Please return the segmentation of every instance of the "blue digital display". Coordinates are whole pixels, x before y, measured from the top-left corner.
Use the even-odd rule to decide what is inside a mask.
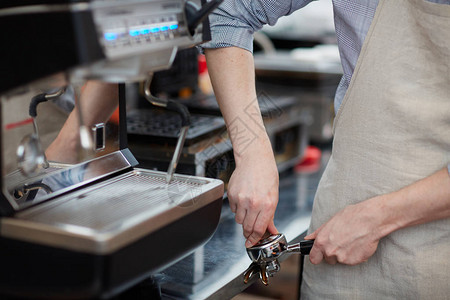
[[[118,36],[117,33],[107,32],[109,33],[105,33],[104,36],[104,38],[108,41],[112,41],[117,39]]]
[[[141,33],[140,32],[139,30],[130,30],[129,32],[130,36],[134,36],[132,37],[137,36]]]
[[[178,24],[172,24],[172,25],[157,27],[146,28],[138,29],[133,29],[129,30],[129,35],[133,37],[135,37],[141,35],[146,35],[152,33],[157,33],[163,31],[174,30],[178,28]],[[106,33],[105,35],[105,39],[109,41],[110,41],[114,40],[118,38],[118,35],[115,33]]]

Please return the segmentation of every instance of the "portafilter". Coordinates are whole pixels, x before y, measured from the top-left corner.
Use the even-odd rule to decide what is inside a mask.
[[[255,245],[247,249],[247,253],[252,261],[252,263],[248,269],[244,273],[244,283],[247,283],[254,274],[259,273],[260,278],[264,285],[268,285],[268,276],[272,276],[281,269],[278,259],[283,255],[287,253],[298,253],[302,255],[308,255],[314,244],[314,240],[306,240],[293,244],[289,245],[284,234],[279,233],[277,234],[268,236],[262,239]]]

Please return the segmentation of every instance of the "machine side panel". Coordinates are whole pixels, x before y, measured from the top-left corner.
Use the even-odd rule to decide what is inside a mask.
[[[84,299],[94,297],[108,298],[118,294],[160,270],[189,254],[192,250],[208,241],[215,231],[220,217],[220,209],[222,202],[221,198],[213,202],[169,225],[109,255],[95,255],[24,242],[6,238],[0,238],[0,263],[6,272],[0,272],[0,295],[11,295],[23,298],[35,299],[39,295],[44,295],[49,299]],[[190,232],[185,232],[188,227]]]

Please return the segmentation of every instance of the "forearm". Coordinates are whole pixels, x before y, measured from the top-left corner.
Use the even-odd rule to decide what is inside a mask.
[[[380,228],[380,235],[385,236],[394,231],[407,227],[421,224],[450,217],[450,177],[448,173],[447,166],[432,175],[423,179],[400,190],[386,195],[380,196],[380,199],[373,198],[367,201],[375,201],[374,205],[378,206],[381,215],[383,216]]]
[[[85,86],[80,98],[80,102],[77,106],[81,108],[82,112],[83,121],[87,126],[91,126],[97,123],[102,123],[107,121],[118,106],[119,102],[118,88],[118,84],[102,82],[100,81],[88,81]]]
[[[266,147],[270,147],[270,143],[267,136],[259,108],[255,87],[254,63],[252,54],[248,51],[237,47],[227,47],[229,48],[207,49],[205,52],[208,64],[208,68],[216,97],[227,126],[237,161],[245,155],[246,151],[254,144],[261,143]]]
[[[267,230],[271,233],[277,233],[273,220],[278,200],[278,172],[269,138],[265,130],[259,107],[255,90],[254,68],[252,55],[249,51],[232,47],[210,50],[206,50],[208,68],[215,93],[217,99],[226,123],[229,135],[232,142],[236,166],[228,185],[228,197],[231,210],[236,214],[235,218],[237,223],[242,224],[247,247],[254,245]]]
[[[80,119],[79,110],[81,107],[83,124],[89,127],[97,123],[103,123],[107,121],[118,105],[118,84],[105,83],[98,81],[88,81],[85,86],[80,98],[61,129],[57,137],[49,146],[45,151],[46,155],[49,160],[67,163],[74,163],[78,162],[79,149],[80,138],[79,134],[80,126]]]
[[[377,196],[353,205],[348,206],[339,212],[314,232],[305,238],[316,240],[310,254],[310,261],[314,264],[320,263],[323,259],[332,265],[337,262],[345,264],[354,265],[365,261],[371,257],[376,250],[380,239],[395,231],[412,226],[450,217],[450,177],[446,167],[431,175],[395,192]]]

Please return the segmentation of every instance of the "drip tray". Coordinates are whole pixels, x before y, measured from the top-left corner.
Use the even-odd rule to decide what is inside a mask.
[[[170,184],[166,184],[165,173],[140,169],[135,169],[128,172],[26,209],[11,217],[1,218],[0,255],[0,263],[7,272],[0,272],[0,295],[11,295],[23,298],[36,299],[37,295],[45,295],[45,299],[86,299],[111,298],[149,276],[171,265],[208,241],[214,233],[220,220],[223,192],[223,184],[220,180],[189,176],[176,175]]]
[[[165,173],[140,169],[135,169],[130,172],[47,202],[37,207],[18,213],[12,218],[1,218],[1,235],[4,237],[82,252],[98,254],[105,254],[113,252],[175,221],[212,202],[222,198],[223,192],[223,183],[218,180],[197,177],[177,175],[171,183],[167,184],[165,178]]]

